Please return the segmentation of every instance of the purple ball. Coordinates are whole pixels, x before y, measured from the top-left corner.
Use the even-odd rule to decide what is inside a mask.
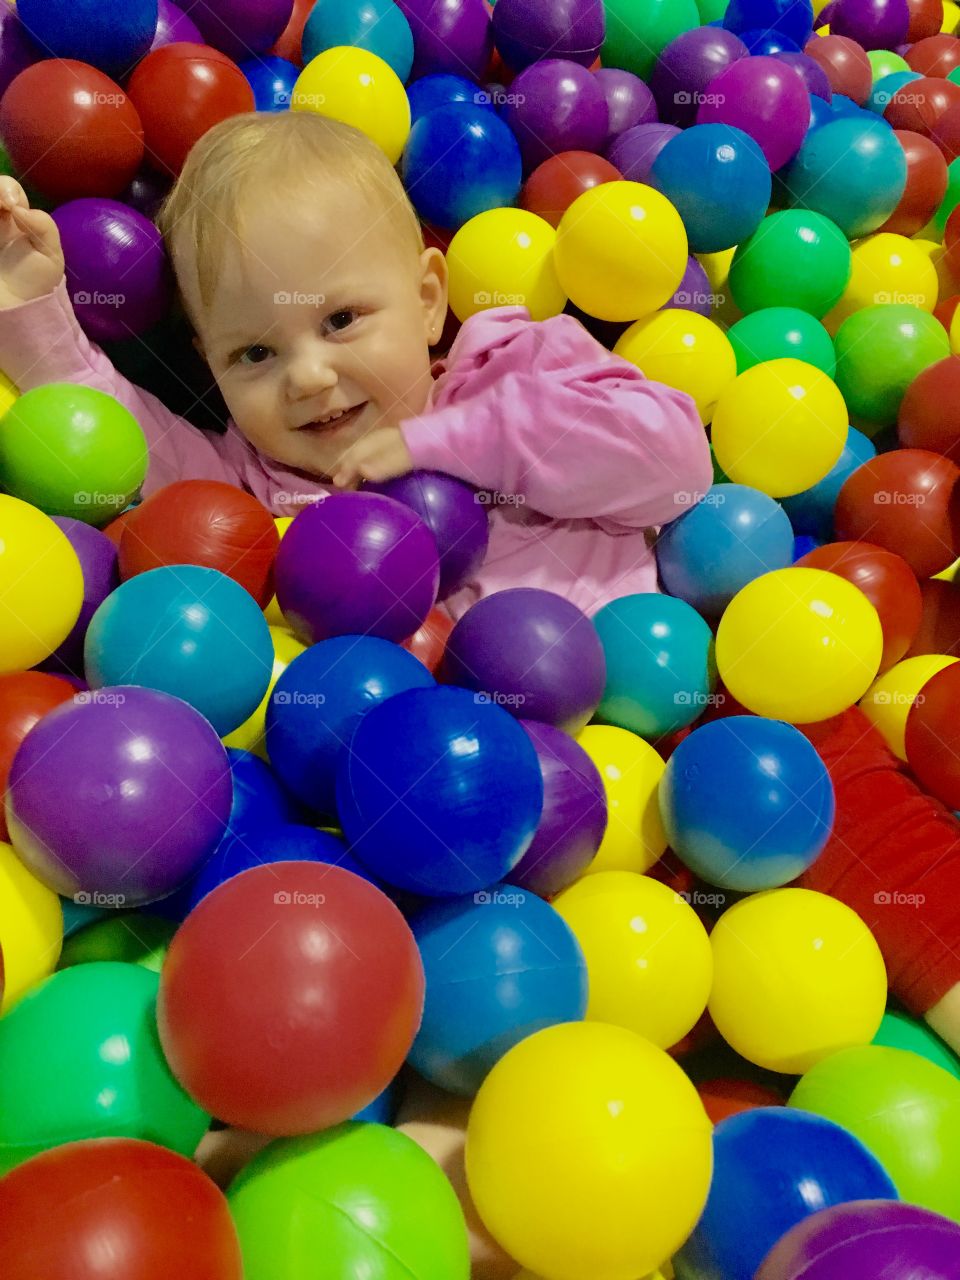
[[[169,177],[146,167],[137,173],[118,198],[121,202],[131,207],[153,222],[163,200],[170,190],[172,184]]]
[[[654,162],[667,143],[681,132],[677,126],[659,123],[650,123],[636,126],[624,132],[606,149],[605,157],[622,175],[625,180],[647,183]]]
[[[748,51],[742,40],[735,34],[722,28],[700,27],[681,34],[668,44],[657,59],[651,79],[651,86],[659,108],[660,119],[684,127],[694,123],[701,98],[711,81],[733,63],[748,56]]]
[[[809,94],[817,96],[829,103],[832,101],[832,87],[825,71],[812,57],[802,53],[783,53],[775,55],[778,60],[794,68],[802,77]]]
[[[769,1252],[757,1272],[754,1280],[960,1280],[960,1225],[926,1209],[898,1201],[862,1200],[848,1202],[811,1214],[787,1232]]]
[[[95,894],[116,895],[110,905],[132,907],[164,897],[188,879],[212,852],[226,829],[232,803],[232,783],[228,756],[213,727],[188,704],[163,692],[123,685],[82,694],[45,716],[24,740],[11,765],[6,800],[7,823],[16,852],[39,879],[62,895]]]
[[[160,231],[145,216],[119,201],[95,197],[72,200],[59,206],[52,214],[60,232],[66,266],[66,284],[78,319],[87,334],[96,341],[120,340],[144,333],[165,315],[171,298],[171,276]]]
[[[82,521],[67,517],[53,516],[53,521],[65,534],[77,555],[81,566],[83,583],[83,601],[78,619],[67,638],[42,665],[44,670],[82,676],[84,671],[83,648],[86,631],[92,617],[99,605],[119,586],[118,551],[116,544],[101,531]]]
[[[574,150],[600,153],[608,133],[609,119],[605,95],[595,76],[577,63],[558,59],[547,59],[536,63],[518,75],[512,83],[505,118],[518,140],[526,172],[530,172],[554,154]]]
[[[482,564],[487,551],[489,532],[488,511],[477,491],[470,485],[452,476],[436,471],[415,471],[382,484],[366,486],[367,490],[383,494],[400,502],[414,511],[428,526],[435,538],[439,555],[440,575],[438,598],[443,599],[465,585]]]
[[[688,260],[686,269],[677,290],[673,296],[661,309],[684,309],[710,319],[713,296],[706,271],[697,259],[691,255]]]
[[[177,42],[205,43],[202,33],[193,21],[184,11],[170,0],[159,0],[158,21],[155,35],[150,52],[166,45]]]
[[[802,79],[779,59],[772,56],[755,56],[736,61],[712,81],[698,112],[697,123],[724,123],[742,129],[758,143],[772,171],[779,169],[795,156],[803,142],[810,123],[809,95]]]
[[[443,680],[485,695],[513,715],[554,725],[573,735],[588,723],[602,698],[606,675],[604,652],[593,623],[580,609],[553,592],[536,588],[517,587],[496,592],[477,602],[458,620],[446,644],[443,669]]]
[[[21,20],[8,0],[0,0],[0,96],[4,92],[15,77],[26,68],[48,56],[32,38]]]
[[[527,720],[520,720],[535,746],[540,765],[544,792],[542,815],[531,845],[508,877],[509,881],[543,897],[551,896],[571,884],[585,871],[596,855],[607,825],[607,801],[601,775],[584,749],[569,735],[554,726]]]
[[[414,40],[414,61],[410,76],[414,80],[426,75],[449,73],[479,81],[487,67],[493,50],[493,37],[489,14],[482,0],[397,0],[400,9],[409,22]]]
[[[517,72],[547,57],[570,60],[588,68],[595,60],[605,35],[604,9],[601,0],[499,0],[492,15],[492,26],[496,47],[505,65]]]
[[[630,72],[616,68],[605,68],[593,73],[604,94],[608,110],[608,128],[607,137],[604,146],[608,147],[614,139],[627,130],[638,125],[657,122],[658,116],[656,102],[650,89],[644,81]]]
[[[907,0],[834,0],[830,21],[830,33],[850,37],[868,51],[880,49],[886,50],[895,48],[906,40],[910,16]]]
[[[296,634],[308,644],[343,634],[372,634],[398,643],[419,629],[436,599],[439,581],[439,562],[436,540],[424,521],[413,510],[392,498],[376,493],[336,493],[305,508],[292,522],[282,540],[274,566],[277,600],[282,611]]]
[[[180,6],[187,18],[199,28],[203,38],[201,42],[217,48],[238,62],[268,51],[287,27],[293,12],[294,0],[184,0]]]

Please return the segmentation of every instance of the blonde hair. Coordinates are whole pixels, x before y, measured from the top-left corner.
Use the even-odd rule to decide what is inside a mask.
[[[382,150],[363,133],[349,125],[305,110],[270,113],[246,113],[228,118],[210,129],[192,148],[182,171],[157,214],[156,221],[172,260],[182,295],[184,291],[184,257],[173,248],[189,246],[199,299],[204,307],[210,306],[228,243],[242,238],[244,212],[253,199],[272,198],[285,205],[329,195],[331,185],[358,194],[382,214],[383,233],[398,236],[402,247],[419,256],[424,247],[420,223],[397,173]]]

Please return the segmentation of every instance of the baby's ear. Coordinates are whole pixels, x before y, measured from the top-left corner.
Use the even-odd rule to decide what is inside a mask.
[[[421,256],[421,283],[420,290],[424,311],[424,322],[427,339],[431,345],[436,343],[442,334],[447,312],[448,286],[448,271],[445,257],[438,248],[431,247],[424,250]]]

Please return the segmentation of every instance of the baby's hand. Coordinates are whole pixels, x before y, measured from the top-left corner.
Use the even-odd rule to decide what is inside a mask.
[[[20,184],[8,176],[0,176],[0,308],[6,309],[45,295],[54,289],[64,274],[64,260],[58,227],[50,215],[43,211],[30,209],[29,202]]]
[[[360,481],[383,482],[408,473],[413,469],[412,459],[399,427],[383,427],[375,430],[354,445],[343,456],[333,476],[334,486],[342,489],[354,486]]]

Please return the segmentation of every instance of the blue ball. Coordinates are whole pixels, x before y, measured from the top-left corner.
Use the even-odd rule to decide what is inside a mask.
[[[543,802],[543,782],[536,750],[522,725],[501,707],[467,690],[451,686],[409,690],[386,700],[359,719],[337,773],[337,803],[342,829],[355,856],[388,884],[407,891],[435,897],[449,897],[475,892],[505,878],[529,847],[538,826]]]
[[[802,52],[800,45],[788,36],[777,30],[763,29],[755,29],[740,33],[740,38],[752,56],[773,56],[780,53],[793,53]]]
[[[290,795],[284,790],[271,769],[261,758],[250,752],[230,747],[227,751],[233,786],[233,800],[228,826],[228,832],[238,833],[261,826],[297,823],[302,819],[299,807]]]
[[[795,536],[793,543],[793,551],[792,560],[794,564],[810,552],[819,548],[823,543],[809,535],[804,534]]]
[[[906,84],[921,78],[920,73],[908,70],[893,72],[881,78],[874,83],[866,105],[869,110],[879,115],[883,114],[896,92]]]
[[[360,1122],[393,1125],[400,1100],[398,1084],[396,1078],[388,1086],[359,1112],[351,1118]]]
[[[112,592],[94,613],[85,637],[85,675],[91,687],[134,685],[160,690],[188,702],[210,722],[221,737],[235,731],[257,708],[268,688],[274,661],[273,643],[264,614],[252,596],[234,580],[214,569],[192,565],[163,566],[134,576]]]
[[[420,661],[398,645],[379,637],[350,635],[331,638],[312,645],[289,664],[276,683],[266,711],[266,748],[272,765],[282,783],[308,808],[318,813],[332,815],[336,812],[336,774],[339,757],[360,716],[394,695],[410,689],[434,687],[434,677]]]
[[[821,213],[836,223],[848,238],[855,239],[869,234],[885,222],[900,201],[906,185],[907,167],[905,154],[894,132],[886,122],[858,109],[857,116],[842,117],[809,132],[797,156],[781,173],[793,206]]]
[[[790,566],[794,534],[789,519],[779,503],[760,491],[740,484],[722,483],[713,485],[704,498],[683,515],[662,529],[655,548],[662,588],[671,595],[681,599],[706,616],[718,618],[734,595],[746,584],[766,572]]]
[[[819,855],[829,837],[834,815],[834,791],[828,771],[810,741],[793,725],[756,716],[732,716],[699,726],[677,746],[669,759],[659,787],[659,803],[670,846],[687,867],[708,883],[731,890],[753,892],[785,885],[803,873]]]
[[[273,55],[265,55],[239,63],[239,67],[253,90],[256,110],[263,112],[275,112],[289,109],[294,85],[300,73],[293,63],[281,57]]]
[[[806,137],[809,137],[812,131],[832,121],[836,118],[830,104],[817,95],[810,95],[811,118]],[[778,170],[779,175],[785,170]]]
[[[801,50],[812,34],[814,22],[812,0],[730,0],[723,19],[723,27],[738,34],[755,30],[775,31],[790,37]]]
[[[857,117],[864,111],[861,106],[845,95],[838,93],[833,93],[830,104],[832,116],[836,119],[847,117]]]
[[[521,1040],[547,1027],[584,1018],[588,993],[586,965],[576,937],[554,908],[532,893],[509,885],[498,885],[486,891],[428,908],[410,921],[423,963],[426,985],[423,1020],[407,1060],[429,1081],[452,1093],[471,1097],[500,1058]]]
[[[149,50],[155,35],[158,19],[158,0],[124,0],[124,4],[114,5],[98,0],[18,0],[17,14],[40,47],[44,58],[57,57],[86,62],[118,78],[127,75],[138,60]]]
[[[657,593],[638,593],[614,600],[597,612],[593,620],[603,646],[607,672],[606,686],[594,720],[624,728],[648,739],[658,738],[694,721],[707,707],[716,679],[712,632],[702,617],[685,601]]]
[[[868,437],[851,426],[841,456],[829,473],[810,489],[782,500],[782,505],[789,518],[795,534],[808,534],[822,542],[832,541],[834,533],[834,509],[841,488],[852,472],[876,455],[876,447]]]
[[[302,58],[304,65],[327,49],[343,46],[353,46],[365,49],[387,62],[402,82],[406,81],[411,71],[414,54],[414,42],[409,22],[394,0],[317,0],[310,12],[302,35]]]
[[[740,243],[754,232],[764,217],[770,202],[772,182],[769,166],[758,144],[742,130],[725,124],[699,124],[686,129],[670,140],[657,157],[652,167],[650,183],[668,198],[680,214],[687,232],[691,253],[714,252],[730,248]]]
[[[784,1107],[755,1108],[722,1120],[713,1133],[714,1168],[706,1207],[692,1235],[672,1260],[677,1280],[752,1280],[766,1254],[789,1229],[818,1211],[853,1200],[898,1200],[897,1190],[879,1161],[847,1129],[813,1114]]]
[[[411,112],[411,125],[415,124],[420,118],[437,109],[455,104],[478,105],[493,108],[493,101],[489,94],[470,80],[451,74],[439,74],[420,77],[406,88]]]
[[[481,212],[514,204],[522,182],[522,163],[519,145],[509,126],[485,104],[453,104],[433,110],[419,119],[411,129],[401,161],[401,174],[410,199],[421,217],[441,228],[456,229]]]

